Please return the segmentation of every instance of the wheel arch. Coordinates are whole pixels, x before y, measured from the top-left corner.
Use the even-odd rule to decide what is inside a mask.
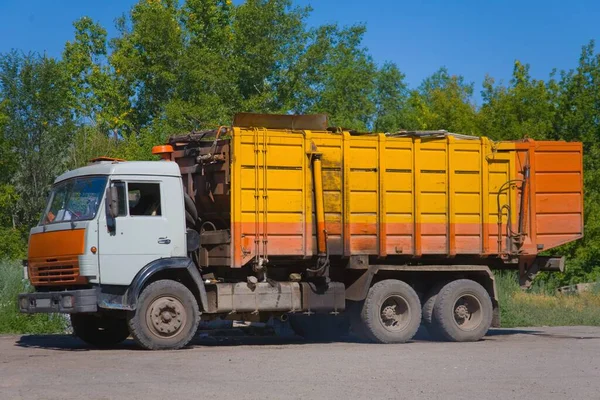
[[[163,258],[153,261],[142,268],[134,278],[127,290],[125,296],[128,305],[134,310],[137,306],[138,299],[143,289],[153,282],[164,279],[168,279],[180,282],[190,290],[194,295],[201,311],[205,311],[208,303],[206,291],[203,280],[193,261],[186,257],[171,257],[169,258]]]

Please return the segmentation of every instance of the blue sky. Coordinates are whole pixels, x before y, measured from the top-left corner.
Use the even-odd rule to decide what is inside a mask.
[[[475,82],[477,92],[486,74],[505,81],[509,79],[515,58],[530,65],[534,78],[547,78],[552,68],[568,69],[576,66],[581,47],[592,39],[600,40],[600,0],[573,0],[569,1],[545,0],[464,1],[458,0],[417,1],[393,0],[295,0],[296,5],[311,5],[314,10],[308,22],[311,26],[326,23],[352,24],[365,23],[367,28],[364,44],[368,47],[376,62],[394,61],[406,75],[407,81],[413,88],[441,66],[445,66],[454,74],[462,74],[469,82]],[[114,19],[131,8],[134,0],[0,0],[0,53],[14,48],[26,51],[44,52],[53,56],[60,55],[64,42],[72,37],[72,21],[86,14],[99,21],[114,35]]]

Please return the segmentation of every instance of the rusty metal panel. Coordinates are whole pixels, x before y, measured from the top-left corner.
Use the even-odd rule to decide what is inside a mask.
[[[299,283],[289,282],[279,282],[275,285],[261,282],[253,285],[246,283],[220,283],[216,284],[216,306],[217,312],[247,312],[270,311],[293,312],[300,311],[301,307],[301,293]]]
[[[327,129],[328,122],[326,114],[300,115],[287,115],[269,114],[247,113],[239,113],[234,116],[233,126],[238,127],[248,127],[257,128],[278,129],[301,130],[319,130],[323,131]]]
[[[330,282],[324,290],[322,287],[318,287],[313,283],[303,282],[301,283],[302,293],[302,310],[309,312],[342,312],[345,308],[346,295],[345,292],[345,286],[343,283],[335,282]]]

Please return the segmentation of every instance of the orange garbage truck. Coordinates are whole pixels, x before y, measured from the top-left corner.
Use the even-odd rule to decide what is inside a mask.
[[[25,273],[36,291],[18,296],[21,312],[69,312],[75,334],[95,347],[113,345],[131,336],[145,349],[170,349],[183,347],[191,341],[201,319],[265,320],[271,318],[289,319],[298,334],[309,336],[339,328],[340,318],[350,322],[352,331],[367,340],[386,344],[410,341],[422,323],[434,338],[451,341],[477,341],[499,322],[498,297],[492,270],[518,269],[521,285],[527,287],[538,272],[563,270],[565,258],[538,254],[583,237],[583,194],[582,145],[576,142],[523,140],[502,142],[439,131],[385,133],[363,133],[328,126],[325,115],[279,115],[237,114],[232,126],[171,137],[168,142],[152,149],[161,161],[131,162],[103,158],[57,177],[39,224],[31,230]]]

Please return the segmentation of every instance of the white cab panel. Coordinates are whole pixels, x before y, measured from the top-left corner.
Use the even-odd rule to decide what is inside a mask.
[[[99,244],[98,249],[100,265],[100,280],[102,284],[119,285],[129,285],[137,273],[147,264],[157,259],[162,258],[185,255],[185,219],[181,178],[172,176],[112,175],[110,178],[112,182],[124,182],[129,189],[127,195],[128,204],[126,214],[115,218],[115,228],[113,233],[109,230],[107,222],[109,218],[106,212],[101,213],[99,224]],[[160,215],[136,215],[136,196],[140,188],[148,187],[148,183],[160,185]]]

